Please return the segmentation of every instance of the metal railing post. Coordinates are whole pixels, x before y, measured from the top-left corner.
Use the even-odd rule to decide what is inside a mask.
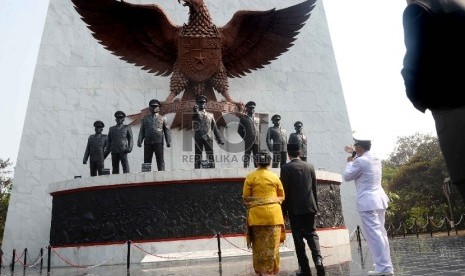
[[[16,249],[13,249],[12,258],[11,269],[12,273],[13,271],[14,273],[15,265]]]
[[[40,272],[42,272],[43,266],[43,248],[41,248],[40,251],[40,259],[41,257],[40,266]]]
[[[432,218],[428,217],[427,220],[429,226],[430,232],[430,237],[434,236],[433,235],[433,229]]]
[[[357,231],[356,229],[357,238],[359,249],[363,248],[362,247],[361,242],[361,234],[360,227],[361,226],[357,225]]]
[[[25,248],[24,251],[24,259],[23,266],[24,264],[23,271],[24,272],[26,271],[27,261],[27,248]]]
[[[130,249],[131,243],[131,241],[127,241],[127,270],[131,269],[130,268],[130,253],[131,249],[130,251],[131,247]]]
[[[50,273],[51,265],[51,245],[49,245],[47,249],[48,249],[48,253],[47,268],[47,273]]]
[[[222,258],[221,253],[222,255],[221,249],[220,234],[221,233],[217,233],[216,236],[217,236],[218,252],[218,256],[220,264],[222,262]]]

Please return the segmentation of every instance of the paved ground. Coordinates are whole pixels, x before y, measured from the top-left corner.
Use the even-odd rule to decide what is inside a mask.
[[[445,236],[437,237],[421,236],[420,238],[412,237],[390,239],[391,253],[395,270],[395,275],[432,275],[465,275],[465,236]],[[236,259],[224,259],[221,265],[214,261],[190,263],[174,263],[165,267],[155,267],[151,265],[132,265],[130,270],[126,271],[126,266],[111,266],[89,269],[53,268],[50,275],[63,276],[82,276],[86,275],[105,276],[145,276],[152,275],[169,276],[180,275],[203,276],[254,276],[250,258],[240,258]],[[356,242],[352,242],[350,247],[352,260],[338,264],[327,266],[327,275],[346,275],[350,276],[367,275],[367,271],[372,269],[372,263],[365,243],[362,243],[362,251],[359,250]],[[278,275],[283,276],[294,275],[297,268],[296,256],[282,256],[281,261],[281,271]],[[36,269],[28,269],[24,271],[18,266],[13,274],[8,268],[2,268],[1,275],[47,275],[46,271],[41,272]]]

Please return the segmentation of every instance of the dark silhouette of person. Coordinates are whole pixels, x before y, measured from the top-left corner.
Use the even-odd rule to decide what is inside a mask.
[[[409,0],[403,14],[404,36],[406,51],[403,62],[403,68],[401,72],[404,79],[407,96],[415,108],[424,113],[428,108],[431,112],[435,122],[438,139],[452,183],[456,185],[463,199],[465,200],[465,101],[464,93],[465,89],[464,75],[465,77],[465,3],[460,0],[450,0],[446,1],[434,0]]]
[[[321,276],[325,275],[325,270],[323,264],[323,258],[321,254],[319,242],[319,237],[316,231],[315,217],[318,211],[317,182],[314,166],[310,163],[304,161],[299,158],[300,152],[300,148],[298,144],[287,144],[287,150],[290,161],[282,166],[280,172],[280,178],[284,188],[285,199],[282,205],[283,213],[289,219],[297,257],[300,270],[296,275],[306,276],[311,275],[309,263],[305,250],[305,239],[311,251],[312,257],[317,271],[317,275]]]
[[[108,136],[102,133],[104,127],[104,123],[102,121],[96,120],[93,125],[95,129],[95,133],[89,136],[86,148],[83,159],[83,164],[87,164],[87,160],[89,160],[90,176],[102,175],[102,171],[104,167],[104,161],[107,156],[105,153],[105,149],[107,145],[108,141]]]
[[[260,119],[255,114],[255,110],[256,104],[254,101],[250,101],[245,104],[246,111],[245,115],[241,116],[237,132],[241,136],[244,141],[245,146],[243,159],[244,163],[244,168],[248,168],[250,161],[250,157],[251,153],[253,154],[254,166],[257,167],[256,161],[256,157],[258,153],[259,149],[259,129]]]
[[[202,158],[202,153],[205,149],[206,154],[209,164],[209,168],[214,168],[215,166],[213,147],[213,138],[215,137],[217,143],[223,145],[216,123],[215,119],[212,113],[210,113],[205,110],[207,102],[207,98],[202,95],[196,96],[196,104],[193,110],[194,114],[192,116],[194,134],[195,150],[195,165],[194,163],[195,169],[201,168]]]
[[[288,142],[288,144],[297,144],[299,147],[300,155],[300,159],[304,161],[307,161],[307,138],[303,133],[303,123],[300,121],[298,121],[294,123],[295,130],[296,132],[295,133],[291,133]]]
[[[119,174],[119,163],[121,163],[123,169],[123,173],[129,173],[129,164],[127,156],[132,150],[133,146],[133,136],[132,131],[130,126],[123,124],[126,116],[123,111],[116,111],[114,115],[115,117],[116,125],[109,128],[108,138],[108,142],[106,150],[107,154],[111,151],[112,161],[112,174]]]
[[[159,115],[160,107],[160,102],[153,98],[149,103],[149,107],[151,114],[146,116],[142,119],[138,139],[137,146],[141,147],[144,141],[144,163],[152,163],[153,153],[155,155],[158,171],[165,171],[164,154],[164,138],[166,141],[167,147],[171,147],[171,138],[170,133],[165,116]]]
[[[266,139],[267,144],[269,151],[273,153],[273,157],[272,166],[274,168],[282,167],[286,163],[287,159],[287,135],[286,130],[281,127],[280,124],[281,116],[277,114],[274,114],[271,119],[273,126],[268,128]]]

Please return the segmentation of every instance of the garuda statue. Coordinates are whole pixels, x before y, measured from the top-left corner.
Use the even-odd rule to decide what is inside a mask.
[[[281,10],[272,9],[267,11],[238,11],[224,27],[218,27],[213,23],[208,10],[203,0],[177,0],[189,9],[189,22],[181,26],[174,25],[158,5],[140,5],[114,0],[72,0],[77,10],[97,40],[114,54],[127,62],[160,76],[171,76],[170,93],[166,101],[171,102],[179,94],[185,90],[191,90],[196,94],[203,94],[209,85],[228,101],[232,101],[228,89],[228,77],[240,77],[269,63],[288,50],[304,23],[309,17],[316,0],[309,0]]]

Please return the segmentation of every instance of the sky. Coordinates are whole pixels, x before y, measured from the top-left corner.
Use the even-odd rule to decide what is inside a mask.
[[[406,5],[405,0],[323,0],[338,68],[350,121],[354,136],[360,139],[372,139],[372,152],[384,160],[394,149],[398,137],[422,133],[435,135],[434,122],[429,111],[425,114],[415,110],[406,97],[404,85],[400,72],[405,49],[403,41],[402,12]],[[49,0],[0,0],[0,87],[0,129],[2,130],[0,138],[0,158],[4,160],[8,158],[15,163],[17,157],[30,89]]]

